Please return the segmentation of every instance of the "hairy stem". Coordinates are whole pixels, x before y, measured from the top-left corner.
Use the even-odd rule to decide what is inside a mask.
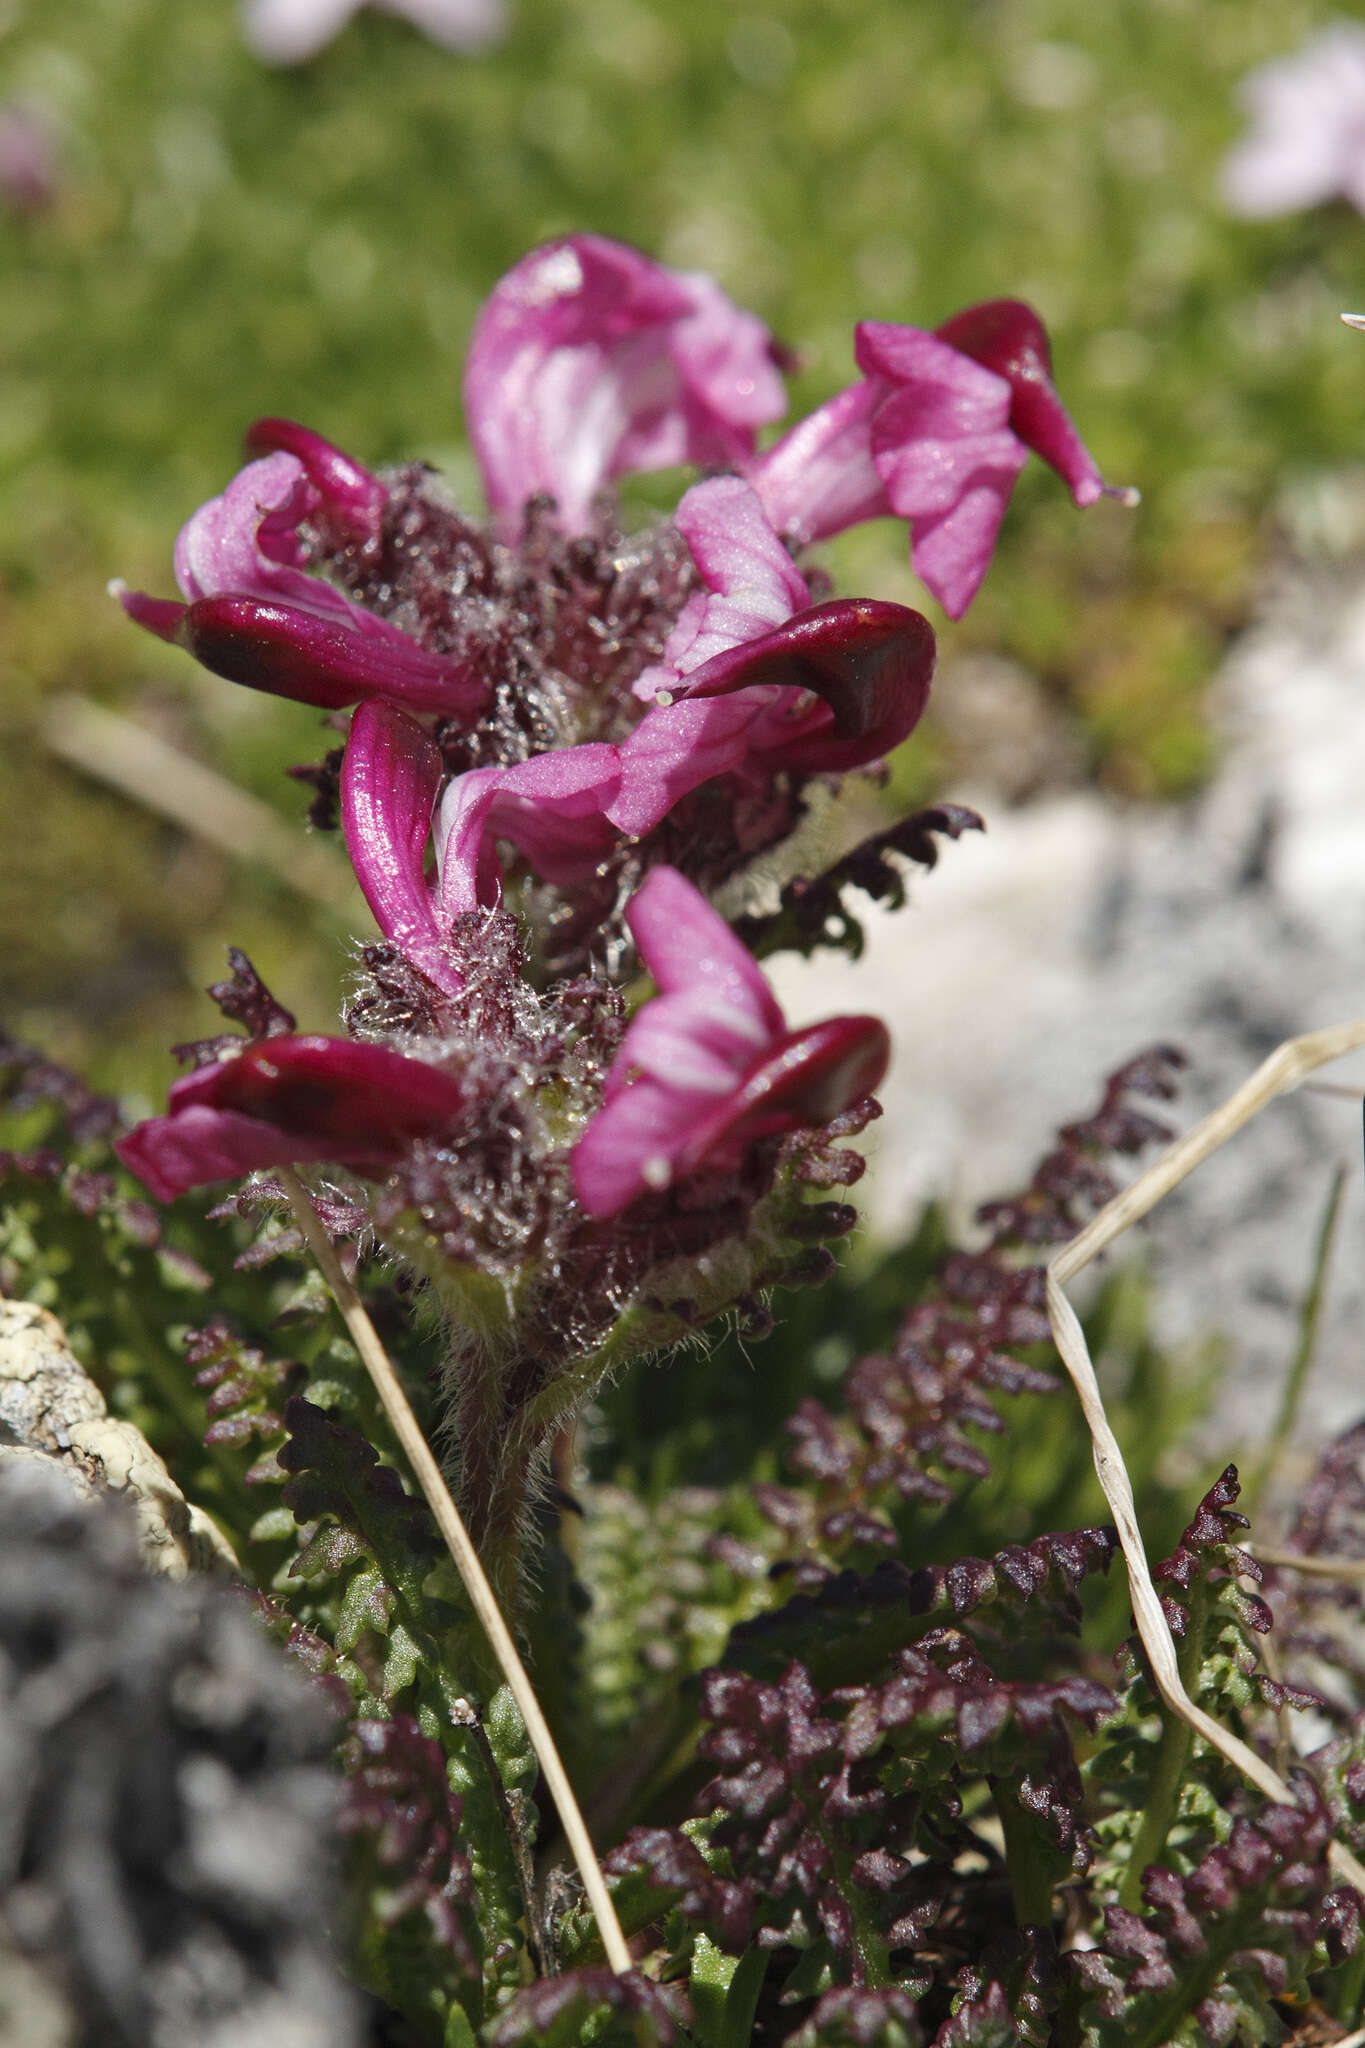
[[[594,1911],[610,1968],[619,1975],[631,1971],[632,1959],[578,1804],[513,1638],[435,1458],[417,1422],[397,1374],[356,1291],[343,1272],[330,1239],[307,1191],[291,1168],[278,1172],[297,1222],[361,1356],[416,1479],[429,1504],[476,1615],[499,1662],[531,1742]]]
[[[523,1538],[538,1452],[544,1448],[511,1394],[509,1366],[481,1345],[459,1350],[446,1369],[455,1390],[452,1435],[457,1454],[461,1508],[501,1608],[514,1615],[521,1587]]]

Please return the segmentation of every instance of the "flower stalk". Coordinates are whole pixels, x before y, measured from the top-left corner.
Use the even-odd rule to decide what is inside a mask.
[[[597,1921],[606,1957],[614,1973],[629,1973],[631,1957],[575,1795],[505,1619],[471,1539],[385,1349],[355,1289],[347,1279],[312,1200],[297,1175],[285,1167],[280,1176],[296,1222],[328,1286],[443,1537],[472,1606],[520,1712]]]

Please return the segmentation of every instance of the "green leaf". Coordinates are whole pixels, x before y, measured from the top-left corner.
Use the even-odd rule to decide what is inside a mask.
[[[477,2037],[463,2007],[453,2003],[447,2011],[443,2048],[478,2048]]]
[[[739,1959],[726,1955],[704,1933],[698,1935],[693,1951],[690,1986],[694,2038],[705,2048],[746,2048],[769,1960],[765,1953],[752,1949]]]

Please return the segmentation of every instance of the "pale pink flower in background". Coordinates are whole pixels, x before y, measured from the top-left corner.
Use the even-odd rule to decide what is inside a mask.
[[[339,33],[366,0],[245,0],[243,21],[246,40],[253,53],[266,62],[279,65],[298,64],[312,57]],[[497,39],[506,28],[502,0],[367,0],[376,8],[405,18],[438,43],[455,50],[477,49]]]
[[[1224,161],[1220,180],[1225,201],[1234,212],[1252,218],[1302,210],[1341,197],[1365,213],[1365,26],[1343,21],[1332,24],[1309,39],[1297,52],[1262,65],[1243,81],[1239,93],[1251,119],[1251,130]]]
[[[11,214],[25,215],[43,212],[54,202],[59,181],[58,158],[52,127],[39,111],[16,102],[0,103],[0,201]]]

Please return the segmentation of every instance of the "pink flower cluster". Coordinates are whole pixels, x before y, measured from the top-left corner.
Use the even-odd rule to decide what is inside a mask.
[[[1082,506],[1107,490],[1053,389],[1046,334],[1028,307],[1004,300],[970,309],[934,332],[867,322],[855,332],[860,378],[760,453],[757,437],[786,407],[777,351],[765,327],[704,276],[672,272],[621,245],[587,234],[537,249],[498,284],[475,326],[464,385],[468,426],[484,476],[491,523],[469,522],[418,469],[380,478],[307,429],[270,419],[251,430],[248,467],[187,522],[174,550],[179,602],[117,589],[128,615],[226,678],[353,716],[333,789],[349,853],[384,942],[376,989],[400,962],[426,1024],[400,1027],[372,988],[350,1040],[280,1033],[246,1040],[174,1084],[168,1109],[124,1140],[123,1157],[160,1197],[252,1168],[319,1159],[383,1180],[423,1147],[422,1187],[465,1146],[472,1118],[534,1150],[587,1219],[661,1212],[700,1176],[744,1186],[776,1171],[774,1141],[829,1125],[869,1097],[884,1074],[890,1043],[879,1020],[845,1016],[793,1033],[751,957],[703,894],[791,832],[810,782],[874,764],[912,731],[928,700],[935,636],[920,614],[896,603],[825,598],[797,561],[800,550],[864,518],[905,519],[916,571],[952,617],[966,609],[985,572],[1014,479],[1031,450],[1052,465]],[[512,889],[548,948],[571,932],[610,1057],[578,1058],[570,993],[552,1020],[530,981],[501,989],[504,1036],[469,1027],[480,945]],[[626,537],[613,525],[608,487],[625,473],[689,463],[708,471],[658,529]],[[620,1037],[615,980],[637,958],[659,989]],[[556,1075],[574,1069],[577,1108],[565,1127]]]

